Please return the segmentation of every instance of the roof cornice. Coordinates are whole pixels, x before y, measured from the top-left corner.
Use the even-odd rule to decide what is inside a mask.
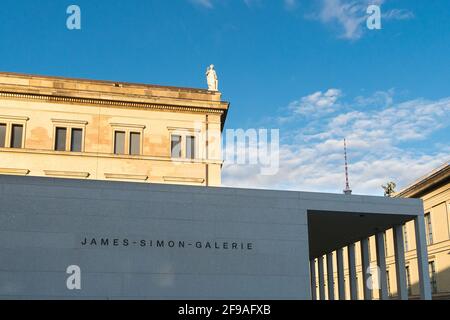
[[[230,103],[221,103],[225,107],[221,108],[201,107],[180,105],[159,103],[153,103],[130,101],[105,99],[103,98],[92,98],[72,97],[53,95],[26,93],[21,93],[4,91],[0,91],[0,97],[12,99],[33,100],[37,100],[47,102],[58,102],[78,104],[89,105],[100,105],[113,107],[147,109],[153,109],[167,111],[193,112],[200,113],[205,113],[224,114]]]
[[[138,89],[159,89],[168,91],[197,93],[211,96],[220,97],[221,93],[217,91],[211,91],[206,89],[185,87],[169,86],[149,84],[129,82],[105,80],[98,80],[82,78],[73,78],[58,76],[53,76],[32,74],[8,72],[0,72],[0,77],[6,77],[11,79],[23,80],[34,80],[55,83],[78,83],[96,85],[108,87],[115,87],[122,88],[122,87]]]
[[[419,179],[412,184],[395,194],[395,197],[405,197],[410,198],[414,197],[418,195],[422,192],[450,178],[450,162],[446,162],[445,164],[439,167],[423,177]]]
[[[230,103],[221,100],[221,92],[202,89],[121,82],[71,78],[0,72],[0,98],[15,100],[30,100],[54,103],[77,104],[89,106],[102,106],[114,108],[128,108],[154,110],[173,112],[181,112],[220,115],[223,129]]]

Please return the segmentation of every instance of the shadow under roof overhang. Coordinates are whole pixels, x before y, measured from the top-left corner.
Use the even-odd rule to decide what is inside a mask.
[[[375,235],[376,233],[385,231],[397,225],[403,224],[414,219],[418,215],[357,212],[323,211],[315,210],[308,210],[308,226],[309,242],[310,260],[332,252],[368,237]]]

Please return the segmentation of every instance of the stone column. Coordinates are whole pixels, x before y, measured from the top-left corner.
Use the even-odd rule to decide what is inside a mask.
[[[355,245],[354,243],[348,246],[348,264],[349,270],[350,290],[350,294],[351,300],[358,300],[357,291],[356,269],[355,250]]]
[[[317,300],[317,296],[316,277],[316,259],[311,259],[310,262],[310,271],[311,289],[311,299],[313,300]]]
[[[403,225],[398,225],[393,228],[394,234],[395,263],[396,267],[397,290],[398,296],[400,300],[408,300],[408,293],[406,280],[405,257],[404,250]]]
[[[338,279],[338,283],[339,299],[341,300],[345,300],[345,284],[344,263],[344,259],[343,248],[341,248],[336,251],[337,255],[337,265]]]
[[[321,255],[318,259],[318,265],[319,289],[319,296],[320,300],[325,300],[325,291],[324,272],[324,257],[322,256]]]
[[[421,299],[426,300],[431,300],[432,298],[431,287],[428,268],[428,258],[426,236],[426,231],[425,227],[424,218],[421,214],[415,218],[415,226],[416,246],[418,266],[419,279],[420,293]]]
[[[376,247],[377,263],[379,270],[378,280],[379,282],[379,296],[380,300],[388,300],[389,296],[388,295],[387,279],[386,275],[387,271],[386,264],[386,255],[384,242],[385,236],[385,232],[380,232],[376,234]]]
[[[361,251],[362,265],[363,287],[364,299],[367,300],[372,300],[372,285],[370,288],[368,285],[370,274],[368,273],[368,269],[370,272],[370,266],[369,245],[369,238],[365,238],[361,240]]]
[[[327,256],[327,272],[328,280],[327,278],[328,286],[328,300],[335,300],[334,289],[334,280],[333,261],[333,253],[328,253]]]

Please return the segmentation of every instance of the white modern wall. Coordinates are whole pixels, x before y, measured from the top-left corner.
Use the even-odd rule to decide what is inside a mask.
[[[64,180],[26,177],[0,176],[0,298],[87,298],[216,299],[222,298],[245,299],[310,299],[308,236],[307,219],[305,207],[297,192],[262,191],[235,189],[190,187],[92,181]],[[81,290],[68,290],[66,269],[70,264],[81,267]],[[86,237],[90,241],[95,238],[98,245],[82,245]],[[245,250],[231,248],[233,243],[245,244]],[[166,243],[164,248],[155,247],[157,239]],[[100,238],[109,239],[109,246],[100,245]],[[178,248],[178,241],[184,241],[185,248]],[[167,246],[171,240],[177,245],[173,248]],[[223,242],[228,243],[229,249],[223,249]],[[206,241],[214,247],[205,249]],[[214,249],[216,241],[222,249]],[[141,240],[145,240],[146,246],[141,246]],[[198,241],[203,247],[195,248]],[[153,248],[148,245],[153,239]],[[119,245],[113,245],[116,238]],[[246,246],[251,242],[251,250]]]

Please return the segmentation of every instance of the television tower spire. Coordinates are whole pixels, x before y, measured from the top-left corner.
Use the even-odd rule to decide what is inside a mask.
[[[345,140],[344,138],[344,147],[345,165],[345,173],[346,185],[344,191],[343,189],[344,194],[349,195],[353,194],[352,193],[352,189],[351,191],[349,184],[348,168],[347,151],[346,138]]]

